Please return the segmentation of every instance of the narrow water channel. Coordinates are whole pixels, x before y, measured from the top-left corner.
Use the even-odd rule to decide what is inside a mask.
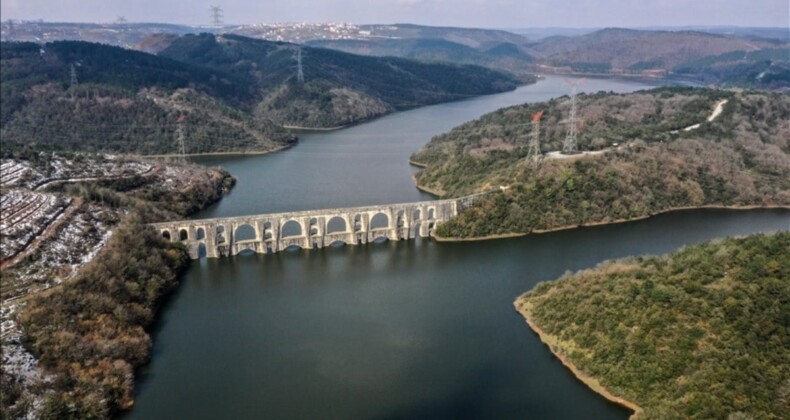
[[[195,262],[181,280],[181,286],[162,311],[155,333],[153,361],[141,374],[135,408],[123,417],[133,419],[255,419],[341,418],[346,419],[433,418],[626,419],[629,412],[604,400],[580,383],[548,352],[513,309],[512,300],[538,283],[613,258],[639,254],[663,254],[684,245],[723,236],[790,229],[790,212],[782,210],[731,211],[704,210],[679,212],[637,222],[480,243],[439,244],[428,240],[339,247]],[[223,201],[195,217],[211,217],[425,200],[430,198],[413,188],[407,157],[436,134],[499,107],[561,96],[568,89],[558,77],[512,92],[403,112],[342,131],[304,136],[297,148],[271,155],[199,159],[200,163],[224,166],[240,179],[237,188]],[[640,84],[605,80],[588,80],[585,90],[630,91],[646,87]]]

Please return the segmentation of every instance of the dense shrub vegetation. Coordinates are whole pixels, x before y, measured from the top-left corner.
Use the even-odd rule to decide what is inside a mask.
[[[156,232],[132,218],[114,230],[113,237],[93,262],[81,270],[77,279],[45,296],[33,300],[21,319],[26,332],[30,348],[40,361],[56,378],[41,414],[42,418],[63,419],[107,418],[115,410],[130,407],[133,402],[134,369],[147,362],[150,356],[151,340],[145,329],[152,323],[154,313],[162,297],[175,286],[178,271],[189,261],[186,251],[176,244],[163,241]]]
[[[790,346],[790,232],[759,235],[687,247],[666,257],[642,257],[606,263],[596,268],[539,285],[516,301],[517,307],[544,332],[557,340],[552,350],[570,360],[577,368],[599,380],[609,391],[641,406],[644,419],[691,418],[729,418],[784,419],[790,417]]]
[[[689,88],[663,88],[658,90],[622,95],[602,93],[580,97],[580,118],[585,121],[578,141],[582,150],[594,150],[619,142],[621,147],[611,149],[602,155],[574,160],[545,160],[537,169],[525,159],[530,125],[525,123],[533,113],[544,109],[542,143],[543,151],[559,149],[567,127],[559,122],[566,120],[569,107],[566,100],[559,99],[539,104],[511,107],[489,114],[434,139],[411,159],[428,167],[416,176],[418,184],[448,196],[460,196],[502,185],[511,186],[504,194],[487,198],[468,211],[436,229],[440,236],[471,237],[510,233],[526,233],[535,230],[644,217],[676,207],[701,206],[790,205],[790,97],[777,94],[741,93]],[[723,113],[713,122],[704,122],[718,101],[728,99]],[[698,122],[703,122],[697,130],[671,132]]]

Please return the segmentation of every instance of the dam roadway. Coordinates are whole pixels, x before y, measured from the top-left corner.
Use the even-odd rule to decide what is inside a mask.
[[[279,252],[291,247],[306,249],[322,248],[340,242],[350,245],[365,244],[383,238],[394,241],[433,236],[434,229],[471,206],[480,197],[501,191],[497,189],[455,199],[305,211],[205,219],[184,220],[151,224],[165,239],[184,243],[187,247],[191,258],[198,259],[202,257],[213,258],[236,255],[247,250],[263,254]]]

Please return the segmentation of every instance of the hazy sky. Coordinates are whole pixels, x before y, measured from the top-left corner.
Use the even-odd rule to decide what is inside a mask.
[[[218,5],[224,9],[225,23],[294,22],[413,23],[419,24],[509,28],[558,26],[569,27],[722,25],[786,27],[790,25],[790,7],[787,0],[508,0],[191,0],[1,0],[0,15],[4,19],[43,19],[47,21],[80,22],[113,22],[121,15],[131,22],[163,22],[206,25],[209,21],[209,5]]]

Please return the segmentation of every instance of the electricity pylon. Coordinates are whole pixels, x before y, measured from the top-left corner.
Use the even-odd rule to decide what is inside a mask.
[[[538,165],[542,157],[540,145],[540,122],[544,111],[541,111],[532,115],[532,130],[528,148],[527,159],[528,164],[536,166]]]
[[[75,87],[78,83],[76,68],[74,63],[70,63],[70,87]]]
[[[571,107],[568,120],[568,130],[563,144],[562,153],[565,154],[573,154],[578,152],[577,131],[577,87],[587,79],[573,80],[573,81],[565,79],[567,84],[571,85]]]
[[[187,118],[186,115],[180,115],[178,119],[178,123],[176,132],[177,138],[177,144],[179,148],[179,157],[181,162],[186,162],[186,122]]]
[[[298,46],[295,54],[295,58],[297,62],[297,80],[299,84],[304,84],[304,76],[302,60],[302,50],[301,46]]]
[[[223,16],[223,11],[221,7],[214,5],[210,6],[209,10],[213,26],[218,28],[222,26],[223,22],[222,20]]]

